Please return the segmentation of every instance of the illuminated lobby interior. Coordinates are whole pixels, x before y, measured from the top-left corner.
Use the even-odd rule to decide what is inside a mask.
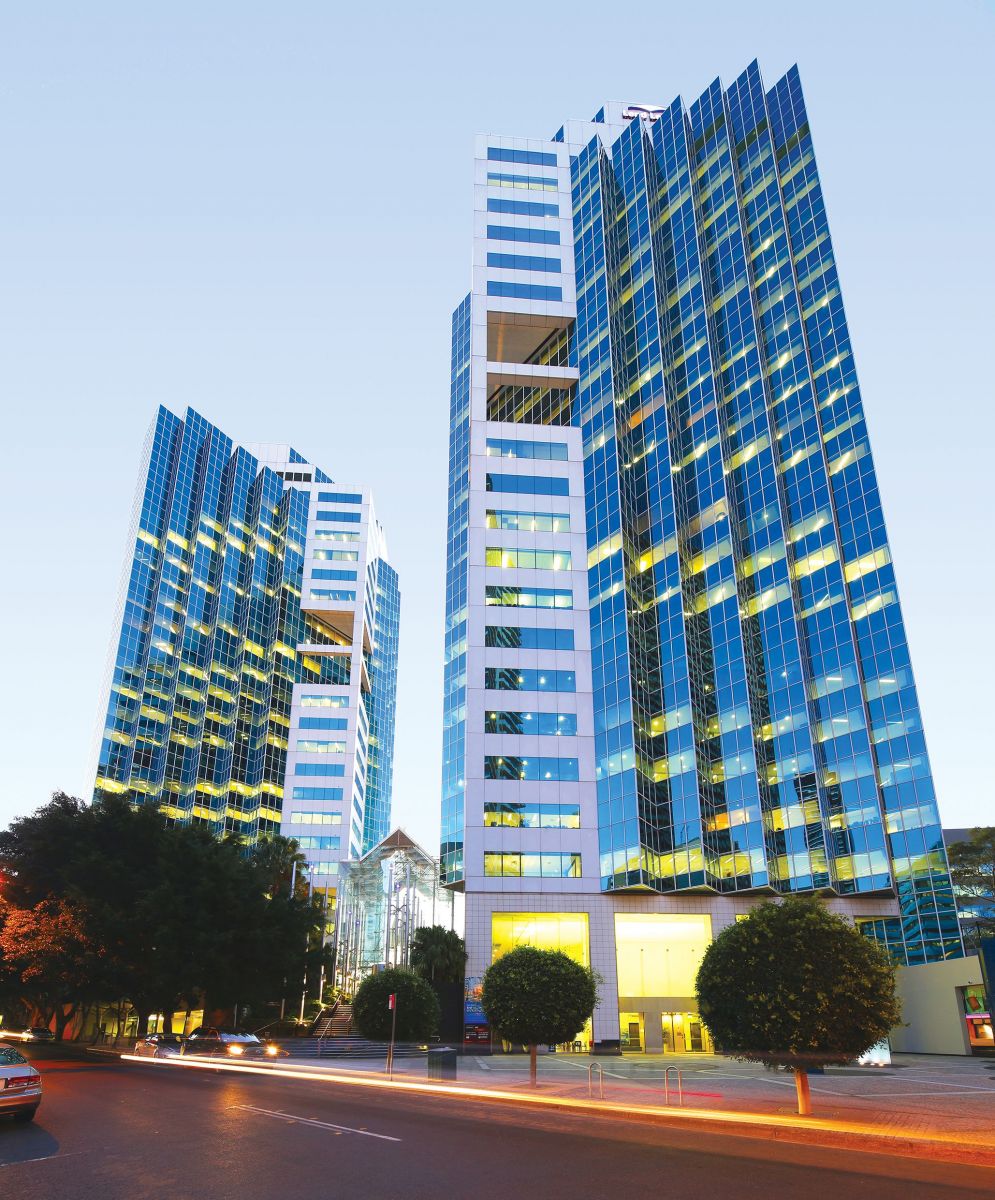
[[[614,913],[614,942],[618,1003],[618,1037],[622,1052],[669,1053],[711,1053],[713,1049],[707,1031],[697,1015],[694,982],[701,959],[712,937],[711,918],[707,913]],[[590,918],[588,912],[495,912],[492,916],[492,960],[521,944],[560,951],[582,965],[591,966]],[[582,1031],[571,1048],[587,1051],[591,1047],[592,1028]]]

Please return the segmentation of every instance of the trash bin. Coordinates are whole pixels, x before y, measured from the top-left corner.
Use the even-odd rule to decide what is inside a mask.
[[[430,1049],[427,1053],[428,1075],[429,1080],[455,1080],[457,1076],[457,1054],[455,1049],[447,1047]]]

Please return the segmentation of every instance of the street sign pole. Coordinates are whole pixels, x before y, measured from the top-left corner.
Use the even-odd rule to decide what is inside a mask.
[[[396,1031],[397,997],[395,992],[389,995],[388,1006],[392,1014],[391,1029],[391,1036],[388,1048],[387,1061],[387,1069],[388,1077],[392,1078],[395,1039]]]

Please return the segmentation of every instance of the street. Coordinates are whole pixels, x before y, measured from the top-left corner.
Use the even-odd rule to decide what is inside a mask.
[[[637,1122],[522,1110],[479,1102],[368,1092],[364,1088],[118,1061],[57,1047],[29,1047],[28,1054],[44,1076],[45,1099],[33,1126],[0,1122],[0,1194],[24,1200],[194,1200],[269,1200],[285,1196],[471,1200],[505,1197],[634,1199],[642,1196],[721,1197],[867,1196],[875,1199],[991,1196],[995,1172],[981,1168],[761,1142],[710,1134],[693,1135]]]

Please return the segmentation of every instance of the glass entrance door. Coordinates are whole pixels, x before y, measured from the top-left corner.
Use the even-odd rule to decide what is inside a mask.
[[[644,1013],[620,1012],[620,1037],[622,1050],[639,1051],[644,1050]]]
[[[712,1049],[707,1032],[697,1013],[662,1013],[662,1027],[663,1049],[665,1054],[712,1053]]]
[[[683,1014],[677,1013],[664,1013],[662,1017],[663,1039],[663,1049],[665,1054],[670,1053],[681,1054],[685,1053],[685,1035]]]

